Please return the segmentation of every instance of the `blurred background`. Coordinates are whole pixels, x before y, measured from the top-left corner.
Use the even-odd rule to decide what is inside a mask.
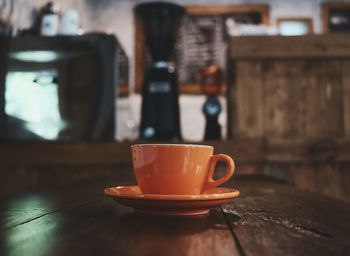
[[[349,164],[350,158],[350,35],[350,1],[297,0],[293,1],[262,0],[246,1],[197,0],[168,2],[107,0],[63,0],[52,2],[37,0],[0,0],[0,196],[5,196],[105,176],[111,176],[120,169],[131,169],[129,145],[140,142],[199,143],[215,145],[216,152],[229,153],[237,160],[237,175],[263,175],[278,178],[302,188],[343,200],[349,200],[350,184]]]

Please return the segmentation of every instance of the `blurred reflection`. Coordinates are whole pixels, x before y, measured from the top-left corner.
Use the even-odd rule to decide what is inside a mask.
[[[20,256],[27,255],[29,251],[31,255],[50,255],[52,252],[52,247],[54,244],[54,237],[56,237],[57,229],[60,223],[59,218],[56,214],[45,215],[51,211],[52,213],[52,203],[44,197],[32,197],[31,198],[27,198],[18,201],[14,201],[10,204],[2,206],[4,212],[6,213],[2,221],[5,223],[4,239],[0,239],[4,242],[1,247],[0,255],[22,255]]]
[[[60,131],[65,127],[65,123],[61,118],[59,110],[58,88],[57,79],[57,72],[53,70],[48,71],[32,72],[9,72],[6,77],[6,85],[5,98],[6,100],[5,111],[8,116],[12,118],[12,122],[23,122],[26,129],[30,132],[45,139],[54,139],[58,137]]]
[[[7,47],[2,64],[4,68],[0,78],[4,83],[0,105],[0,125],[2,132],[0,132],[0,140],[9,141],[35,141],[58,140],[62,141],[83,140],[114,140],[114,123],[115,91],[119,84],[120,75],[118,71],[121,65],[120,58],[116,53],[122,51],[114,36],[101,33],[92,33],[77,37],[73,36],[55,37],[14,37],[9,42],[5,41]],[[127,73],[127,67],[123,73]],[[122,79],[123,85],[126,79]]]
[[[211,255],[220,248],[224,251],[231,252],[235,251],[235,246],[233,242],[232,237],[222,216],[219,211],[211,211],[210,215],[205,215],[190,217],[182,217],[174,218],[154,216],[150,216],[138,214],[131,214],[123,216],[121,225],[125,225],[132,230],[138,229],[138,232],[132,240],[128,242],[133,244],[129,247],[131,255],[160,255],[164,254],[173,255]]]
[[[9,56],[11,57],[18,60],[22,61],[41,62],[50,62],[55,60],[58,59],[59,56],[57,52],[51,51],[22,51],[20,52],[13,53]]]

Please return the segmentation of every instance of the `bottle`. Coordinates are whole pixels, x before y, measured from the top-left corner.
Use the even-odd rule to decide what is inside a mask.
[[[64,35],[76,35],[78,34],[79,26],[79,14],[76,10],[72,9],[68,9],[70,10],[67,10],[62,13],[60,27],[60,33]]]
[[[204,139],[208,140],[213,139],[221,139],[221,127],[218,121],[218,119],[222,109],[218,96],[220,94],[223,83],[223,73],[220,67],[214,64],[207,63],[209,64],[200,70],[199,74],[201,87],[202,91],[207,97],[207,98],[202,108],[202,111],[205,116],[206,122],[205,130]]]
[[[59,24],[59,9],[58,5],[53,2],[48,3],[42,7],[40,12],[41,14],[41,25],[40,34],[44,36],[54,36],[58,34]]]

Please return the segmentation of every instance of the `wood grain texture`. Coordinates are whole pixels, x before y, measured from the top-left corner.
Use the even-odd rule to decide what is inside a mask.
[[[349,35],[337,35],[331,36],[323,35],[324,36],[280,37],[240,37],[231,39],[231,57],[230,62],[235,62],[233,73],[235,77],[233,84],[234,93],[229,94],[229,102],[235,102],[234,106],[229,106],[229,112],[234,112],[234,123],[230,124],[232,138],[244,138],[288,139],[319,140],[333,138],[346,138],[350,128],[349,92],[348,64],[350,57],[350,48],[348,44]],[[252,126],[247,125],[247,119]],[[252,107],[254,112],[249,114]],[[249,67],[246,63],[253,63]]]
[[[112,166],[131,163],[131,153],[130,146],[139,142],[125,142],[121,143],[19,143],[1,144],[0,149],[0,170],[6,170],[7,167],[29,167],[92,166]],[[210,145],[214,147],[216,153],[225,153],[234,157],[237,162],[241,164],[260,164],[266,162],[322,162],[330,160],[335,161],[346,162],[350,162],[350,141],[347,139],[328,139],[306,140],[302,138],[296,139],[285,139],[271,138],[267,140],[261,139],[238,139],[222,141],[205,141],[198,143],[188,142],[186,143],[197,144]],[[154,143],[167,143],[163,141]]]
[[[345,137],[350,137],[350,71],[350,60],[348,60],[342,62],[342,93],[343,99],[342,97],[343,109],[344,130],[344,132]]]
[[[59,189],[47,190],[10,199],[0,202],[0,235],[1,239],[0,255],[68,255],[75,254],[94,255],[98,254],[135,255],[348,255],[350,246],[347,242],[350,238],[350,205],[342,202],[297,189],[271,179],[256,178],[235,178],[226,186],[233,186],[241,191],[240,197],[223,206],[223,210],[213,209],[208,216],[201,216],[193,218],[176,218],[149,216],[137,214],[130,208],[119,205],[101,193],[106,186],[129,184],[134,181],[128,172],[120,172],[118,182],[103,178],[77,185],[73,183]]]
[[[192,218],[165,218],[135,214],[132,209],[115,203],[112,199],[103,195],[103,188],[113,185],[108,181],[101,181],[83,184],[78,187],[67,187],[63,190],[55,190],[22,197],[1,203],[0,213],[3,217],[4,222],[0,222],[0,237],[6,239],[6,244],[0,248],[1,255],[60,255],[75,254],[94,255],[98,254],[131,255],[239,255],[230,231],[220,210],[213,210],[209,216],[203,216]],[[126,182],[113,183],[120,186]]]
[[[105,166],[119,164],[131,163],[131,151],[130,146],[141,142],[136,141],[134,142],[102,143],[85,143],[81,142],[71,143],[9,143],[0,145],[0,171],[2,166],[31,166],[46,166],[50,165],[57,166],[76,166],[99,165]],[[214,141],[190,142],[186,142],[191,144],[197,144],[212,145],[215,149],[215,153],[226,153],[235,156],[235,159],[240,162],[248,162],[252,163],[262,161],[262,156],[263,150],[261,141],[257,140],[246,140],[224,141],[212,140]],[[156,141],[152,143],[169,143],[169,141]]]
[[[84,182],[95,179],[99,179],[109,177],[113,180],[118,181],[119,177],[119,173],[122,173],[126,171],[133,177],[133,173],[131,164],[119,164],[117,165],[100,165],[96,166],[92,165],[85,165],[79,166],[75,165],[55,166],[49,165],[45,166],[25,167],[24,166],[20,167],[13,166],[5,169],[1,167],[0,174],[0,199],[25,193],[31,193],[35,191],[46,189],[52,189],[72,183]]]
[[[287,59],[283,60],[269,59],[258,61],[236,60],[234,73],[236,78],[229,97],[233,97],[229,101],[235,104],[229,106],[229,112],[233,112],[234,119],[230,127],[233,138],[296,139],[313,140],[331,138],[343,138],[348,125],[348,102],[346,90],[346,78],[344,66],[341,61],[333,60],[299,60]]]
[[[287,138],[296,137],[296,132],[298,131],[296,115],[295,116],[297,104],[293,101],[297,96],[297,88],[299,83],[297,82],[298,78],[297,74],[300,74],[300,67],[293,61],[276,62],[272,61],[267,61],[262,64],[262,90],[264,90],[262,102],[263,102],[262,107],[264,110],[263,114],[264,124],[263,136],[270,138]]]
[[[72,143],[49,143],[13,143],[1,144],[0,149],[0,166],[8,165],[23,166],[58,165],[85,165],[102,164],[106,165],[130,162],[131,160],[130,149],[131,143],[78,143],[80,142]]]
[[[291,37],[277,36],[262,36],[234,37],[230,39],[229,52],[231,58],[240,59],[283,59],[287,58],[300,59],[327,59],[338,58],[342,59],[350,57],[350,45],[347,43],[350,39],[350,34],[343,34],[321,35],[295,36]]]
[[[280,184],[272,184],[266,181],[260,180],[240,180],[238,179],[235,184],[241,191],[241,196],[227,205],[223,207],[228,220],[232,219],[235,222],[230,226],[238,239],[244,251],[245,255],[346,255],[350,253],[350,245],[348,242],[350,238],[350,205],[341,203],[339,201],[330,199],[316,194],[294,189],[293,187]],[[235,221],[239,215],[240,221]]]
[[[226,153],[235,159],[237,175],[262,174],[282,179],[301,188],[326,194],[333,197],[348,200],[350,174],[349,170],[350,156],[350,144],[349,140],[334,139],[307,141],[303,139],[271,139],[267,140],[253,139],[246,139],[242,140],[214,141],[205,141],[200,144],[214,145],[215,154]],[[3,144],[0,148],[0,198],[22,193],[61,186],[75,182],[85,181],[109,176],[114,177],[120,172],[128,170],[132,175],[130,145],[129,143],[77,143],[37,144]],[[225,170],[225,165],[220,165],[217,171],[218,175]]]
[[[332,138],[343,137],[343,117],[342,90],[341,79],[342,73],[340,61],[333,60],[331,61],[315,61],[313,64],[313,70],[317,86],[317,91],[312,96],[316,98],[317,102],[314,107],[310,112],[314,112],[315,118],[309,122],[310,124],[313,120],[317,127],[314,132],[317,138],[323,138],[328,137]]]
[[[297,164],[289,166],[289,171],[288,175],[290,180],[291,180],[291,184],[292,184],[302,189],[310,191],[315,191],[316,189],[316,182],[317,184],[316,178],[318,174],[315,165],[309,164]]]
[[[234,84],[236,90],[231,90],[230,97],[234,97],[234,101],[235,105],[228,105],[233,109],[229,110],[234,112],[235,121],[236,125],[233,126],[234,131],[232,133],[234,137],[262,137],[264,131],[263,127],[264,123],[263,92],[261,63],[246,61],[236,62],[236,68],[237,72]]]

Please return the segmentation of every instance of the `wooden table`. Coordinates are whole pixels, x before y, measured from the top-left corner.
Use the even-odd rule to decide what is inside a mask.
[[[105,178],[62,188],[58,190],[47,190],[15,197],[0,202],[0,255],[133,255],[308,255],[350,255],[350,205],[345,203],[312,193],[298,190],[288,185],[264,178],[234,178],[229,185],[239,189],[242,195],[221,208],[211,210],[210,215],[184,218],[160,217],[135,214],[132,209],[117,204],[110,198],[103,195],[103,189],[108,186],[131,184],[135,182],[131,172],[121,172],[118,180]]]

